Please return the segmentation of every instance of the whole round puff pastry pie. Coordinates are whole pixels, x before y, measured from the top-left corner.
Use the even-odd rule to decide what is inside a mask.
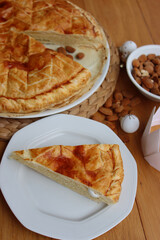
[[[17,160],[38,172],[67,187],[95,201],[104,202],[108,204],[116,203],[119,199],[121,191],[121,186],[124,176],[123,163],[118,145],[116,144],[111,145],[107,144],[92,144],[88,145],[71,146],[57,145],[46,147],[31,149],[17,151],[11,152],[10,158]]]
[[[0,93],[0,113],[9,116],[13,114],[23,115],[61,107],[65,105],[69,104],[77,99],[89,90],[93,85],[101,73],[107,57],[106,42],[106,38],[102,29],[96,21],[90,14],[68,1],[62,0],[8,0],[4,1],[0,0]],[[55,48],[56,45],[65,46],[70,45],[76,48],[82,49],[87,53],[86,62],[89,64],[84,67],[86,61],[77,62],[61,53],[56,53]]]

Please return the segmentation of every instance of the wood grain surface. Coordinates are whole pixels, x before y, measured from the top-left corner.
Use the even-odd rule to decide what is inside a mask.
[[[117,85],[117,89],[126,89],[132,91],[141,98],[142,103],[134,109],[135,113],[140,118],[140,128],[135,134],[128,134],[129,140],[126,144],[136,160],[138,169],[138,185],[136,199],[131,214],[115,227],[106,233],[96,238],[96,240],[160,240],[160,206],[160,172],[154,169],[144,160],[141,149],[140,142],[141,137],[150,114],[154,106],[158,107],[160,104],[147,99],[140,94],[131,83],[126,73],[125,69],[121,69]],[[160,4],[160,0],[149,1],[151,0],[72,0],[74,3],[92,13],[112,39],[118,47],[128,40],[132,40],[136,42],[138,46],[149,44],[160,44],[159,18]],[[5,240],[43,240],[52,239],[32,232],[21,225],[9,208],[1,192],[0,194],[0,239]],[[0,156],[2,156],[8,142],[0,142]]]

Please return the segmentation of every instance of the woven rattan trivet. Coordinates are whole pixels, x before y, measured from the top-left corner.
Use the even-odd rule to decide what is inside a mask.
[[[68,110],[63,112],[63,113],[68,114],[86,117],[86,118],[90,118],[105,102],[113,92],[118,78],[119,72],[119,54],[118,50],[114,45],[110,38],[108,36],[108,40],[110,48],[110,53],[111,57],[109,70],[105,79],[101,85],[96,92],[87,99],[80,104]],[[0,139],[3,140],[9,140],[12,135],[17,131],[27,125],[41,118],[22,119],[0,118]]]

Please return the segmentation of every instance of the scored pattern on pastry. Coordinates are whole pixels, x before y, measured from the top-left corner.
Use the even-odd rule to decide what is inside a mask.
[[[76,94],[83,90],[90,78],[90,72],[78,63],[62,54],[46,48],[44,45],[29,36],[22,33],[10,32],[6,33],[0,34],[0,82],[1,86],[0,91],[0,112],[9,112],[24,113],[42,110],[59,104],[71,98]]]
[[[101,34],[92,21],[90,20],[89,13],[87,16],[81,9],[77,7],[73,4],[68,1],[62,0],[4,0],[0,0],[0,33],[5,32],[9,30],[24,31],[28,30],[37,31],[45,31],[52,30],[59,33],[68,34],[80,34],[95,37]]]
[[[0,82],[1,86],[0,91],[0,113],[9,116],[21,116],[23,115],[62,107],[75,101],[84,94],[89,91],[102,72],[102,68],[107,58],[106,39],[104,32],[100,26],[90,14],[72,3],[66,0],[0,0]],[[87,46],[95,52],[95,59],[98,59],[98,63],[91,77],[90,72],[79,64],[65,56],[52,50],[47,49],[40,43],[34,40],[37,39],[44,43],[55,44],[66,46],[66,44],[75,44],[75,46]]]
[[[39,164],[53,171],[73,179],[83,184],[96,190],[103,195],[110,198],[113,202],[117,202],[119,198],[121,190],[121,184],[123,180],[123,164],[121,156],[118,145],[100,144],[93,144],[89,145],[69,146],[56,145],[48,147],[40,148],[18,151],[12,153],[11,157],[18,160],[23,160],[25,164],[36,169],[35,163]]]

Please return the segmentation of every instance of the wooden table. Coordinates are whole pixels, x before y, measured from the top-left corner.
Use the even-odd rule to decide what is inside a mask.
[[[145,126],[149,116],[154,106],[160,106],[160,104],[149,100],[141,95],[139,93],[130,82],[125,70],[121,70],[117,86],[119,88],[127,88],[133,91],[140,96],[142,103],[136,107],[135,112],[139,118],[141,124],[139,130],[135,133],[129,135],[130,141],[126,144],[136,160],[138,168],[138,186],[136,198],[133,209],[127,218],[111,230],[95,239],[100,240],[108,239],[111,240],[145,240],[160,240],[160,206],[160,172],[154,169],[144,160],[140,145],[140,140]],[[159,14],[160,8],[160,0],[155,0],[153,1],[147,0],[72,0],[74,3],[87,10],[95,16],[118,47],[128,40],[132,40],[136,42],[138,46],[149,44],[160,44]],[[19,221],[15,217],[9,208],[1,193],[0,194],[0,239],[5,240],[43,240],[48,238],[32,232],[23,227]],[[1,157],[7,145],[7,142],[0,141],[0,155]]]

